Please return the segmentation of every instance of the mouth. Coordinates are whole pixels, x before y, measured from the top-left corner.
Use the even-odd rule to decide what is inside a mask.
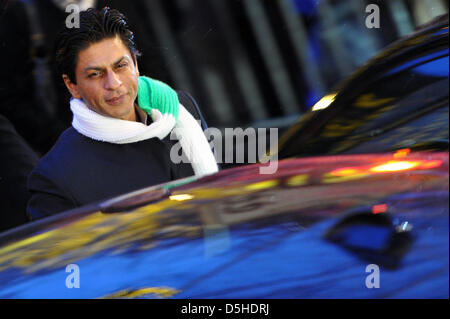
[[[126,95],[127,94],[123,94],[121,95],[120,95],[116,97],[109,99],[105,99],[106,103],[110,105],[118,105],[122,103]]]

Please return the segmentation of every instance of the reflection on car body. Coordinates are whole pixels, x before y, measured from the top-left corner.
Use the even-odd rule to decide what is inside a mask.
[[[441,240],[448,229],[448,153],[427,154],[415,153],[399,158],[393,154],[363,155],[286,160],[281,163],[277,177],[257,176],[258,165],[249,166],[230,180],[224,171],[213,178],[208,177],[186,185],[171,188],[172,195],[189,194],[191,199],[179,201],[164,197],[161,201],[143,206],[129,212],[109,214],[96,211],[72,219],[62,217],[0,247],[0,273],[2,282],[1,297],[56,297],[65,298],[76,297],[141,296],[122,292],[143,290],[154,293],[142,294],[148,297],[203,298],[218,297],[332,297],[336,290],[327,291],[302,288],[310,275],[320,287],[322,280],[334,279],[333,269],[348,268],[349,287],[340,289],[339,296],[379,297],[386,295],[400,296],[412,291],[400,288],[409,282],[401,275],[413,265],[408,261],[385,262],[390,255],[378,255],[372,252],[369,259],[387,267],[400,263],[396,276],[388,276],[390,284],[373,293],[362,289],[356,294],[352,285],[363,283],[363,270],[367,262],[366,250],[362,252],[360,261],[324,240],[327,232],[338,222],[356,209],[371,212],[374,205],[386,204],[389,214],[386,218],[391,221],[394,228],[407,221],[414,226],[412,233],[416,246],[406,255],[413,259],[432,258],[440,269],[449,259],[435,259],[445,253],[445,245],[427,247],[425,234],[430,231]],[[65,267],[73,262],[81,268],[81,289],[71,290],[64,287]],[[256,203],[260,201],[266,205],[265,209],[239,206],[244,194],[251,195]],[[441,284],[431,290],[425,289],[419,283],[419,293],[440,297],[444,292]],[[359,171],[354,178],[343,175],[349,167]],[[238,201],[238,208],[231,212],[226,208],[232,201]],[[298,179],[294,167],[301,167],[304,178]],[[420,274],[432,274],[434,268],[424,267]],[[254,177],[247,183],[243,177],[247,174]],[[302,182],[295,185],[290,184],[293,178]],[[422,206],[431,204],[424,214]],[[392,166],[395,161],[403,165]],[[390,168],[383,172],[380,167]]]

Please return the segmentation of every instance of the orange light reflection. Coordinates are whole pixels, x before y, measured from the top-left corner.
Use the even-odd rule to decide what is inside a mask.
[[[392,172],[406,170],[411,169],[420,165],[421,163],[422,162],[414,161],[389,161],[388,163],[380,165],[370,168],[370,171],[379,173],[380,172]]]
[[[430,169],[438,167],[442,165],[442,160],[419,160],[417,161],[391,161],[371,167],[346,167],[335,169],[330,172],[326,175],[336,178],[364,177],[372,173],[384,173],[402,171],[413,169]]]
[[[392,156],[396,159],[405,157],[412,151],[408,148],[404,149],[401,149],[396,151],[396,153]]]
[[[360,173],[362,170],[359,168],[347,167],[343,167],[345,168],[341,168],[331,171],[329,174],[333,176],[337,176],[341,177],[344,176],[348,176]]]
[[[381,204],[377,205],[374,205],[372,208],[372,213],[374,214],[385,213],[387,210],[387,204]]]
[[[420,165],[420,168],[426,169],[435,168],[441,166],[442,162],[441,160],[430,160],[432,161],[428,161]]]

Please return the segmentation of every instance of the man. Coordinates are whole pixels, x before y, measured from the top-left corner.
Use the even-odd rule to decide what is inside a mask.
[[[176,92],[163,83],[146,77],[140,77],[137,60],[138,52],[133,40],[133,33],[129,30],[125,17],[118,11],[105,8],[101,10],[89,9],[80,13],[80,28],[64,28],[56,40],[56,62],[67,88],[72,96],[70,107],[73,113],[72,127],[64,132],[49,153],[44,156],[29,177],[28,188],[32,194],[27,210],[32,219],[37,219],[90,203],[149,186],[193,175],[200,176],[216,172],[218,168],[208,143],[199,125],[183,105],[192,110],[194,102],[183,95],[181,103]],[[190,163],[175,164],[173,159],[176,146],[180,146]],[[171,140],[170,135],[175,136],[177,140]],[[139,105],[135,103],[136,97]]]

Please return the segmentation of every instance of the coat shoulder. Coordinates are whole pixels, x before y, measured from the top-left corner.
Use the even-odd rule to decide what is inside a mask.
[[[51,172],[70,169],[70,165],[75,162],[75,160],[83,156],[84,151],[89,145],[89,139],[88,139],[80,134],[71,126],[62,133],[55,144],[50,150],[50,151],[43,156],[34,170],[40,171],[41,173],[45,172],[51,175]]]

